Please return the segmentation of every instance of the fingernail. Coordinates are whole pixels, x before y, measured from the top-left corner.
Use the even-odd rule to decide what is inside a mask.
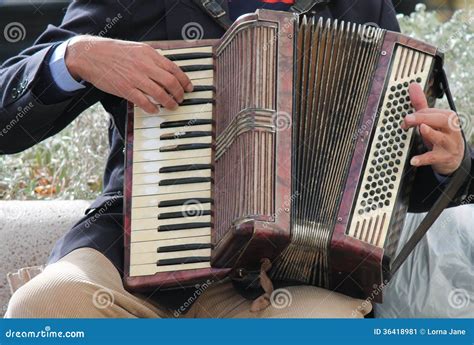
[[[415,157],[413,157],[410,162],[412,166],[417,166],[419,163],[419,159]]]
[[[406,115],[405,120],[409,121],[413,121],[415,120],[415,116],[411,114],[407,114],[409,115]]]
[[[187,88],[185,88],[187,92],[192,92],[194,88],[192,84],[193,83],[189,83],[186,87]]]

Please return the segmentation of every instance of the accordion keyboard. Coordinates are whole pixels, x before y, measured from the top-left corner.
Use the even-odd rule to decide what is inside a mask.
[[[211,187],[213,178],[213,119],[212,115],[214,75],[213,69],[212,46],[181,49],[165,50],[157,50],[181,67],[194,84],[194,91],[186,94],[183,103],[175,110],[161,109],[158,114],[148,114],[139,109],[135,109],[134,128],[130,264],[130,276],[154,275],[155,273],[210,268],[212,213],[213,204]]]

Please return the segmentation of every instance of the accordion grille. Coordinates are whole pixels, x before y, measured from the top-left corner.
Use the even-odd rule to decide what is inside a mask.
[[[368,95],[383,41],[384,31],[371,27],[334,21],[308,21],[304,17],[298,29],[295,57],[297,65],[295,71],[295,114],[293,120],[293,154],[292,237],[291,242],[278,261],[272,274],[274,278],[307,283],[328,287],[328,250],[331,237],[336,221],[340,200],[348,173],[356,141],[354,135],[359,127],[367,103]]]
[[[216,140],[214,196],[215,204],[219,206],[214,218],[214,241],[219,241],[234,222],[244,218],[274,214],[274,189],[275,183],[274,168],[275,146],[275,133],[272,119],[276,111],[276,89],[275,85],[277,52],[276,43],[276,27],[270,24],[251,22],[244,25],[237,30],[216,49],[216,86],[218,103],[216,103]]]

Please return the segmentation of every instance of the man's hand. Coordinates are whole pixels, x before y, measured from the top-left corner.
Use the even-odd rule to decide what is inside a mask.
[[[193,87],[191,82],[184,72],[174,63],[159,54],[150,46],[145,44],[90,36],[77,36],[70,41],[66,53],[65,60],[68,70],[74,78],[89,82],[99,89],[130,101],[149,113],[156,112],[158,103],[168,109],[173,109],[183,100],[184,92],[191,92]]]
[[[455,112],[449,110],[428,108],[428,104],[425,96],[419,84],[410,84],[409,91],[411,100],[416,112],[405,117],[402,128],[419,127],[420,132],[427,147],[430,151],[412,158],[410,163],[414,166],[420,166],[431,165],[434,171],[443,175],[450,175],[460,166],[464,153],[464,141],[462,136],[458,118]]]

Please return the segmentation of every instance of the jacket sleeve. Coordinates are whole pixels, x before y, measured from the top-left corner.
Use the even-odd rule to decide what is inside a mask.
[[[71,3],[60,26],[49,25],[45,32],[38,38],[33,46],[23,51],[18,55],[7,60],[0,68],[0,154],[14,153],[24,150],[49,137],[59,132],[71,122],[84,110],[101,99],[105,94],[88,84],[86,88],[71,93],[62,92],[52,81],[48,65],[50,56],[56,46],[74,36],[80,34],[89,34],[110,37],[118,37],[125,26],[130,14],[122,2],[110,1],[101,1],[79,0]]]

